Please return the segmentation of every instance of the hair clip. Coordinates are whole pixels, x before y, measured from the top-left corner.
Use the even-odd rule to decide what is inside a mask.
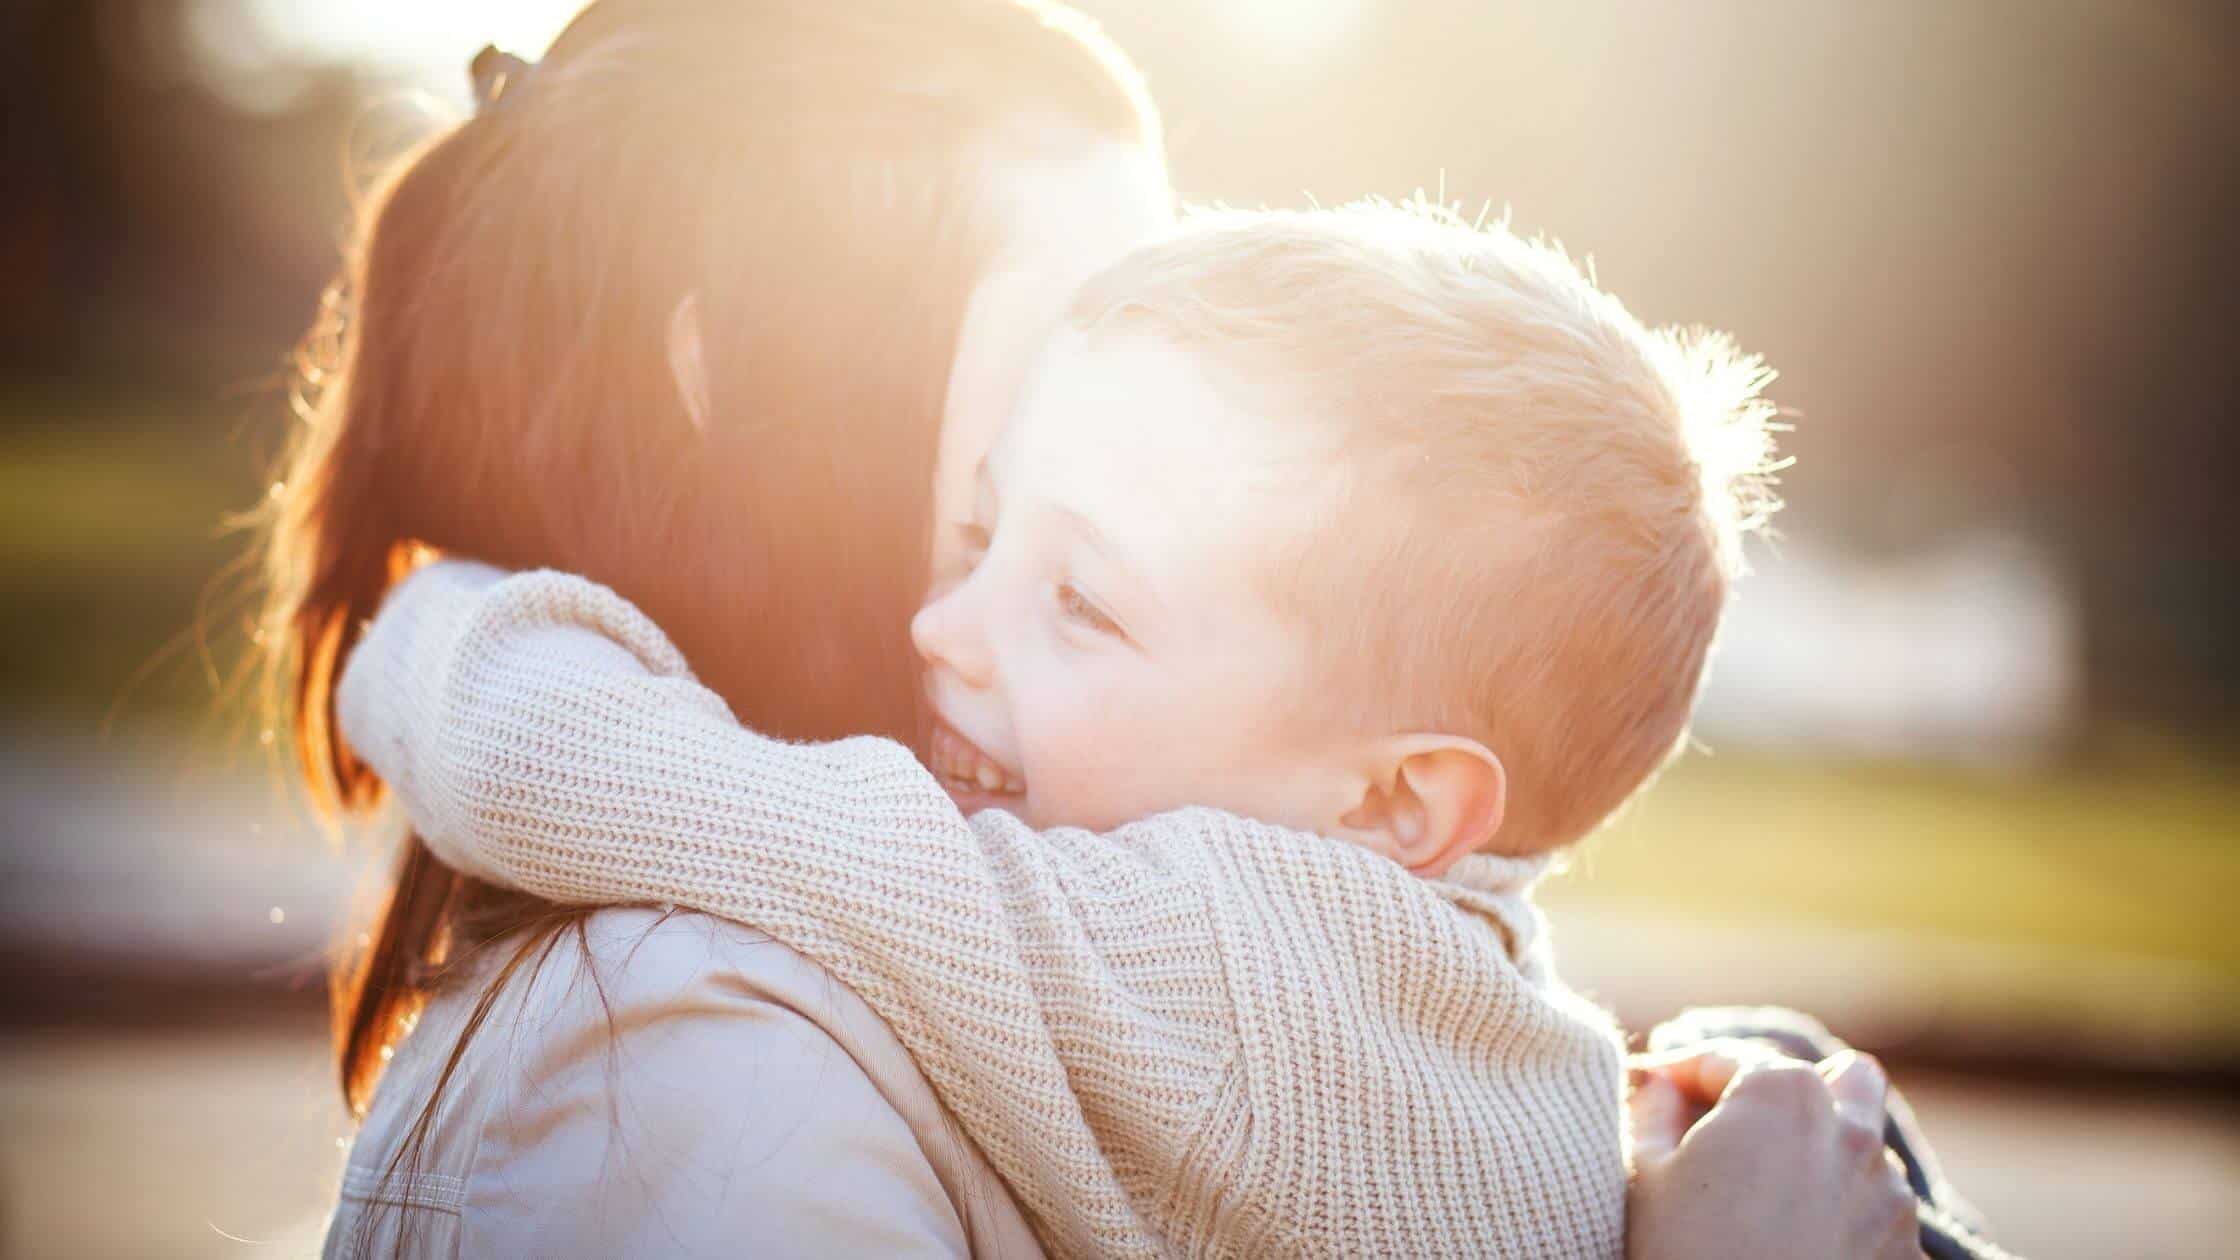
[[[494,45],[486,45],[470,62],[470,75],[478,114],[486,112],[533,69],[535,64],[515,55],[501,51]]]

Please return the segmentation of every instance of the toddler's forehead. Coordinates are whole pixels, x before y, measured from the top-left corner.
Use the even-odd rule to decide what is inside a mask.
[[[1329,461],[1306,436],[1306,425],[1277,413],[1282,390],[1250,388],[1211,368],[1204,356],[1145,333],[1064,331],[1054,336],[996,456],[1038,495],[1149,545],[1210,558],[1235,551],[1245,560],[1325,517],[1333,480]]]

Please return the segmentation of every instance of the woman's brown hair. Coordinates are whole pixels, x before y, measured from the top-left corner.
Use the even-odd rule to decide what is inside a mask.
[[[363,202],[357,236],[301,355],[300,424],[262,538],[268,699],[284,713],[301,773],[323,812],[368,813],[383,789],[334,728],[333,684],[387,588],[432,550],[512,567],[561,567],[609,584],[653,615],[745,723],[790,738],[912,733],[917,709],[906,626],[921,584],[933,455],[961,311],[1001,229],[975,195],[980,162],[998,160],[1013,128],[1054,123],[1157,150],[1156,123],[1126,62],[1076,16],[1025,0],[597,0],[562,33],[541,65],[514,67],[475,116],[424,141]],[[451,872],[407,835],[379,922],[337,965],[332,994],[343,1099],[363,1116],[390,1048],[461,949],[508,938],[517,948],[483,999],[577,916]],[[705,414],[686,406],[672,373],[669,326],[688,297],[703,331]]]

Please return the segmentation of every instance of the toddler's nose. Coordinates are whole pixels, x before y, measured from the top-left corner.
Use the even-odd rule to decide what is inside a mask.
[[[969,580],[952,586],[919,609],[911,624],[913,644],[929,666],[944,667],[975,688],[988,686],[992,676],[991,659],[980,618],[974,606],[976,582]]]

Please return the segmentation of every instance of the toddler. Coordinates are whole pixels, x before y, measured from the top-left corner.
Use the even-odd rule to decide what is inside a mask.
[[[682,903],[754,925],[822,964],[886,1019],[1057,1254],[1620,1255],[1624,1244],[1620,1045],[1607,1020],[1560,984],[1529,888],[1552,854],[1588,833],[1650,778],[1681,740],[1746,531],[1770,509],[1767,373],[1720,338],[1648,331],[1553,249],[1421,207],[1207,215],[1092,281],[1042,353],[1014,416],[981,465],[973,519],[947,524],[937,591],[915,623],[934,720],[926,763],[884,739],[791,746],[740,728],[653,625],[617,595],[580,579],[442,561],[404,582],[358,646],[337,695],[347,740],[392,786],[431,847],[465,871],[561,901]]]

